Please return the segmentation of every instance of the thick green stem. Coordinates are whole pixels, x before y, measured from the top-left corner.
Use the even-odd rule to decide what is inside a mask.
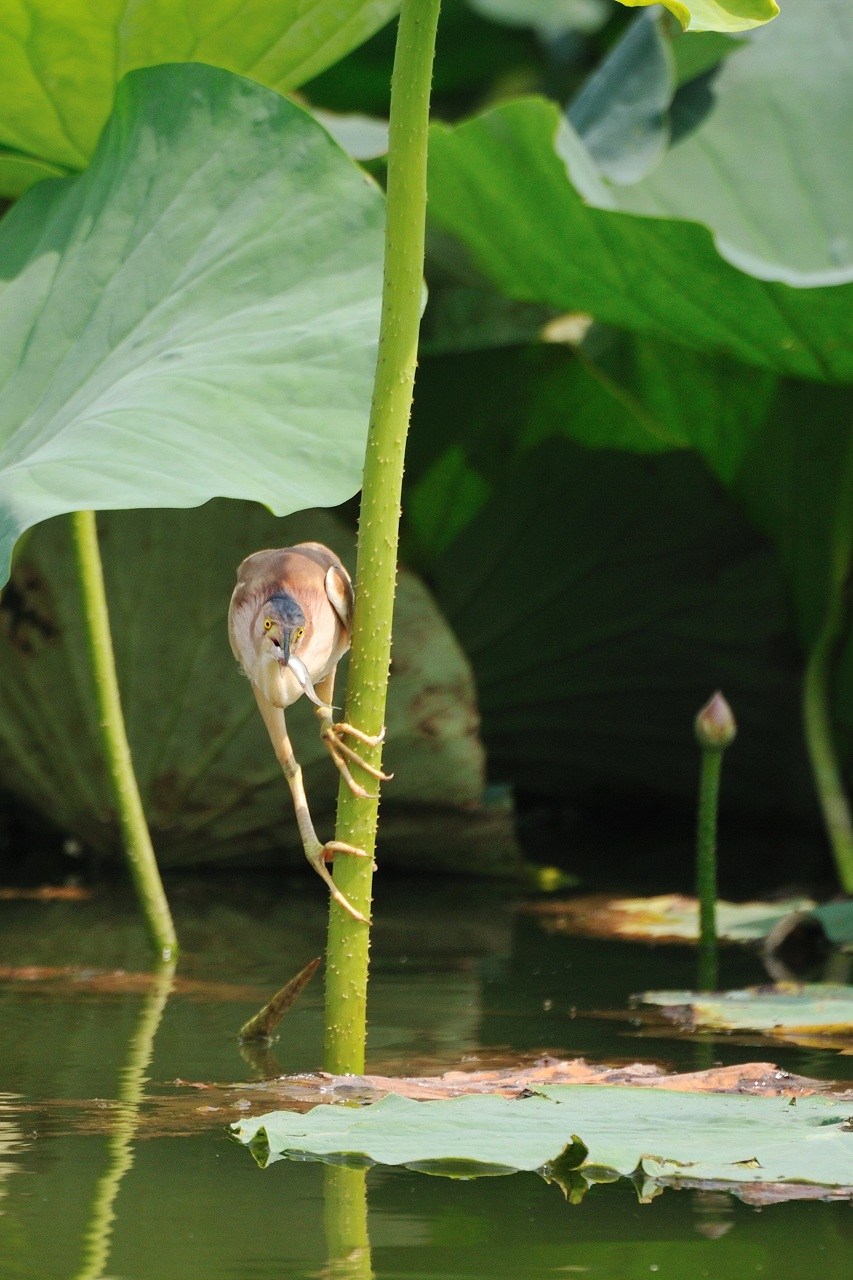
[[[93,674],[102,746],[112,787],[114,801],[121,826],[126,859],[153,945],[162,959],[167,960],[176,954],[177,939],[156,861],[136,780],[121,707],[95,516],[93,512],[83,511],[72,516],[73,538],[82,592],[90,661]]]
[[[805,736],[818,795],[841,886],[846,893],[853,894],[853,821],[837,757],[829,705],[829,683],[832,657],[841,627],[843,611],[839,594],[839,606],[828,620],[811,652],[806,668],[803,690],[803,711]]]
[[[696,886],[699,903],[699,920],[700,926],[699,949],[698,984],[700,990],[709,991],[716,990],[718,983],[718,953],[716,919],[717,881],[717,815],[721,768],[724,749],[717,747],[704,747],[702,753],[698,809],[697,840]]]
[[[356,599],[345,720],[375,735],[384,722],[390,655],[404,453],[413,393],[423,285],[427,145],[431,80],[440,0],[402,0],[392,83],[389,135],[385,267],[378,358],[363,481],[355,590]],[[364,1072],[369,930],[331,903],[327,958],[325,1067],[340,1074]],[[336,838],[374,854],[379,800],[358,799],[342,784],[339,795]],[[367,916],[372,895],[372,859],[337,857],[334,875],[344,895]],[[364,754],[369,763],[380,764],[381,748],[366,748]]]

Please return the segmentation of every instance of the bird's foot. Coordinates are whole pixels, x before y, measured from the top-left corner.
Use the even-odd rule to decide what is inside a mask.
[[[343,842],[332,840],[323,844],[317,843],[315,847],[305,849],[307,860],[328,887],[331,896],[353,919],[368,925],[372,922],[353,906],[338,888],[327,868],[326,864],[332,862],[336,853],[340,853],[363,858],[371,857],[365,851]]]
[[[377,798],[358,783],[353,777],[347,761],[352,762],[378,781],[390,781],[394,774],[386,774],[366,761],[342,740],[347,734],[366,745],[379,746],[385,738],[385,727],[376,735],[369,735],[344,722],[326,724],[322,730],[322,738],[331,757],[347,785],[354,794],[362,798]]]

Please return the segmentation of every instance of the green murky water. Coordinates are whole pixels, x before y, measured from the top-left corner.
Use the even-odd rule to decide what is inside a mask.
[[[242,1058],[234,1034],[265,997],[324,947],[325,903],[313,882],[178,880],[170,888],[184,949],[176,982],[156,1031],[143,1102],[136,1116],[115,1105],[156,995],[123,980],[95,980],[92,970],[143,971],[147,958],[131,902],[112,890],[80,903],[3,902],[0,947],[0,968],[0,1278],[22,1280],[98,1277],[128,1280],[280,1280],[290,1277],[464,1278],[589,1276],[607,1280],[758,1277],[837,1280],[851,1273],[853,1216],[845,1203],[788,1203],[758,1210],[719,1192],[670,1191],[641,1206],[628,1183],[594,1188],[578,1206],[533,1174],[462,1181],[376,1169],[367,1174],[369,1251],[359,1245],[358,1209],[336,1207],[334,1177],[318,1164],[281,1162],[264,1171],[227,1134],[227,1124],[244,1112],[246,1100],[177,1084],[257,1080],[262,1073],[312,1071],[322,1056],[322,988],[316,980],[284,1023],[270,1060],[255,1067]],[[584,1017],[585,1010],[623,1007],[630,993],[646,987],[692,985],[696,960],[688,948],[656,948],[549,937],[503,893],[472,883],[382,883],[376,913],[369,1069],[419,1074],[542,1052],[612,1061],[654,1058],[685,1070],[744,1060],[772,1060],[791,1071],[834,1079],[853,1077],[853,1059],[821,1051],[722,1039],[700,1042],[639,1038],[631,1024]],[[723,951],[723,985],[740,985],[765,978],[758,957],[742,949]]]

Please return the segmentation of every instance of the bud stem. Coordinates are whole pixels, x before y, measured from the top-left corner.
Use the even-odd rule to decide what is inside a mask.
[[[696,890],[699,906],[699,947],[698,988],[704,991],[714,991],[718,985],[718,948],[716,922],[717,880],[717,858],[716,854],[718,801],[721,771],[724,747],[704,747],[702,751],[698,808],[697,837]]]

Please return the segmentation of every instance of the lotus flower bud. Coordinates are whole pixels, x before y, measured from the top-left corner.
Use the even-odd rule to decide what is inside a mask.
[[[722,750],[729,746],[736,736],[737,728],[731,708],[721,692],[717,691],[697,715],[694,726],[697,740],[701,748]]]

